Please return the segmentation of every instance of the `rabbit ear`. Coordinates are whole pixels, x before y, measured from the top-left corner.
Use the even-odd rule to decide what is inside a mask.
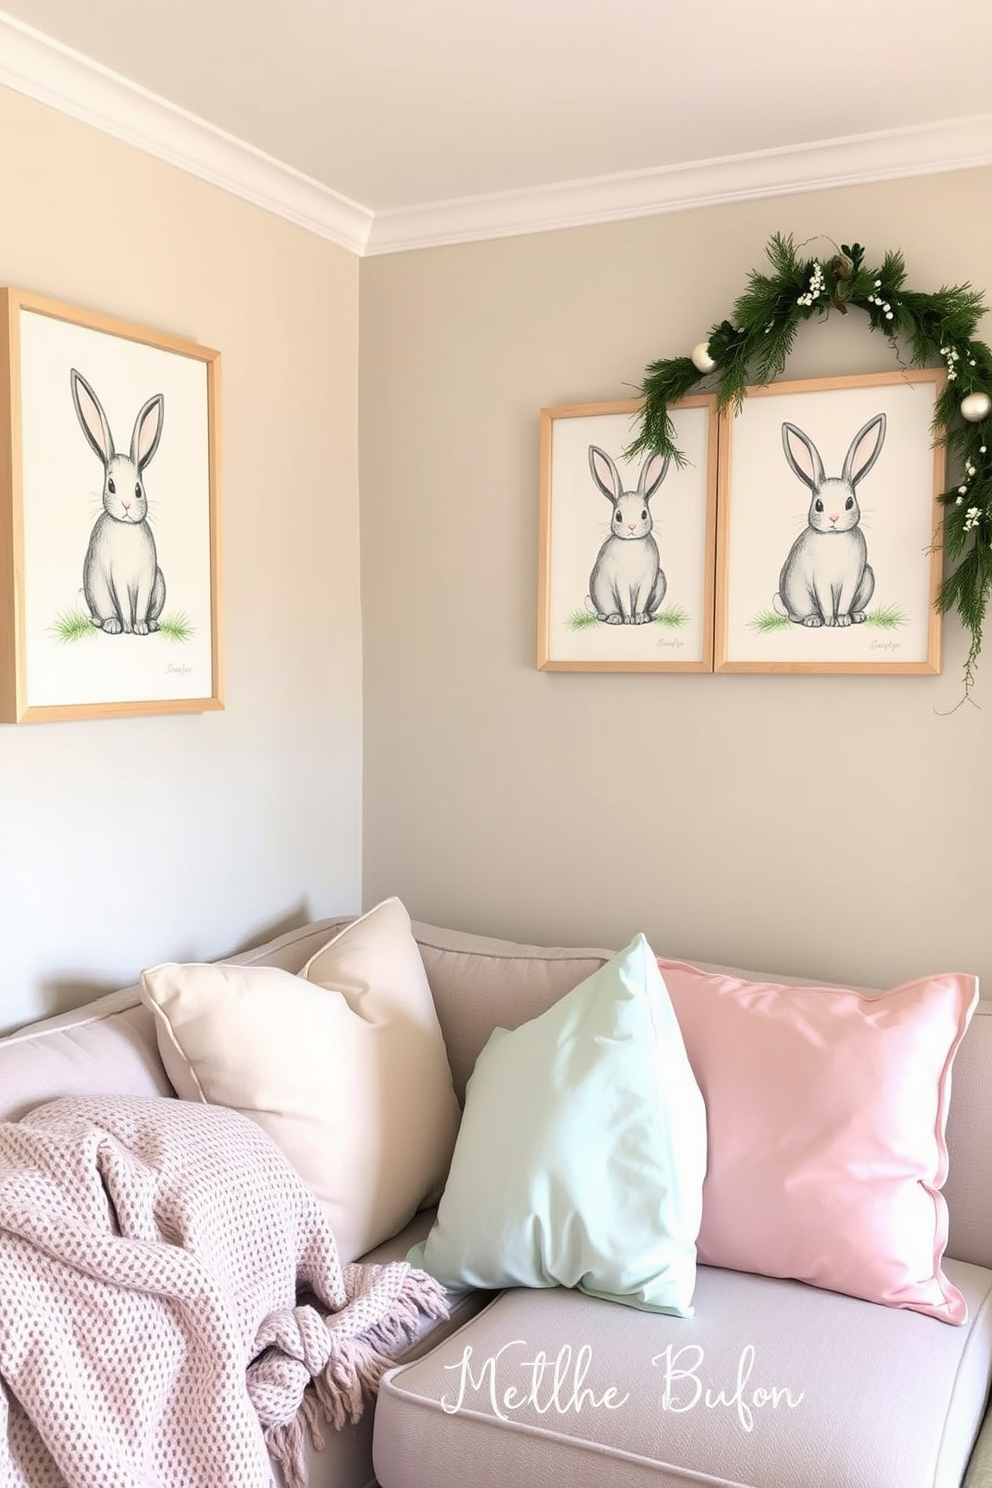
[[[655,453],[646,459],[641,470],[638,485],[638,493],[647,502],[667,476],[671,458],[670,455],[665,456]]]
[[[783,444],[786,458],[793,471],[811,490],[816,491],[823,483],[825,477],[823,464],[815,446],[806,434],[796,426],[788,422],[783,422],[782,427]]]
[[[85,436],[98,457],[107,465],[114,456],[115,451],[109,424],[97,396],[86,379],[73,367],[70,371],[70,384],[74,406]]]
[[[137,416],[131,440],[131,458],[140,472],[151,459],[157,448],[161,436],[164,418],[164,396],[158,393],[148,400],[142,407]]]
[[[853,440],[843,466],[843,476],[851,485],[856,485],[872,467],[880,454],[886,431],[886,414],[881,412],[866,423]]]
[[[623,492],[622,481],[616,466],[607,452],[596,446],[590,444],[588,453],[590,468],[593,479],[602,493],[612,501],[618,501]]]

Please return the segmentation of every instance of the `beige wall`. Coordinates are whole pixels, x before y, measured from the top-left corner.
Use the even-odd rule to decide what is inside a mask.
[[[216,714],[0,727],[0,1029],[131,980],[141,966],[159,959],[218,956],[287,922],[360,907],[360,627],[358,585],[357,432],[358,264],[346,253],[239,200],[10,92],[0,91],[0,281],[153,326],[222,350],[227,709]]]
[[[963,636],[949,623],[941,679],[570,675],[536,672],[537,415],[541,405],[628,396],[648,360],[689,349],[731,305],[772,230],[861,238],[873,254],[901,246],[918,288],[963,280],[992,287],[992,221],[982,210],[992,172],[967,172],[362,262],[209,186],[9,92],[0,91],[0,281],[156,326],[222,349],[227,710],[198,716],[0,727],[0,928],[5,948],[0,1029],[79,1001],[160,959],[216,956],[289,923],[400,892],[417,917],[518,937],[620,943],[642,928],[664,952],[881,982],[948,965],[987,970],[988,837],[992,831],[992,641],[972,706],[942,717],[959,699]],[[892,366],[890,354],[854,320],[804,331],[789,374]],[[362,603],[364,610],[364,896],[360,893],[361,689],[357,481],[359,276],[361,280]]]
[[[992,796],[992,634],[973,706],[942,717],[961,697],[962,631],[949,622],[941,678],[538,674],[535,662],[539,408],[546,405],[629,396],[648,360],[687,352],[732,305],[773,230],[860,239],[875,259],[891,246],[905,250],[911,286],[927,291],[964,279],[992,292],[992,172],[973,171],[704,210],[648,220],[366,260],[361,270],[361,461],[365,708],[365,900],[397,891],[420,919],[523,938],[621,944],[643,929],[660,952],[881,984],[950,965],[992,974],[988,918]],[[893,356],[859,316],[803,331],[789,375],[892,368]]]

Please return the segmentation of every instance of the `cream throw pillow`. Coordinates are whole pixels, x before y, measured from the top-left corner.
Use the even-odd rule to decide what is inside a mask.
[[[323,1206],[335,1234],[342,1262],[349,1262],[399,1231],[420,1207],[435,1201],[444,1186],[460,1118],[444,1044],[422,960],[405,907],[392,897],[341,931],[295,975],[276,967],[165,963],[142,973],[143,999],[154,1014],[160,1053],[169,1078],[181,1098],[234,1108],[254,1119],[271,1136]]]

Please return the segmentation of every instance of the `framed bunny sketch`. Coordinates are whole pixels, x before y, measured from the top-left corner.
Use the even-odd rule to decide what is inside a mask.
[[[624,453],[634,436],[634,423],[641,404],[635,400],[545,408],[541,413],[541,462],[538,668],[563,671],[712,672],[717,430],[714,396],[689,397],[670,410],[685,466],[652,454],[629,462]]]
[[[13,289],[0,290],[0,335],[6,349],[0,373],[0,722],[15,723],[217,709],[223,707],[220,620],[219,353],[191,342]]]
[[[715,665],[717,672],[938,673],[940,669],[940,617],[935,607],[941,568],[938,495],[944,488],[944,451],[933,442],[935,404],[945,377],[943,369],[908,369],[897,372],[774,383],[749,389],[739,413],[721,419]]]

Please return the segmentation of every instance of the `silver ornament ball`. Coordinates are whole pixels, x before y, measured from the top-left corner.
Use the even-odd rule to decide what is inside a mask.
[[[708,342],[701,342],[694,347],[691,353],[691,361],[698,372],[705,374],[712,372],[716,366],[716,362],[710,354]]]
[[[976,423],[987,417],[992,409],[992,399],[986,392],[974,392],[965,396],[962,400],[960,406],[961,415],[967,421]]]

